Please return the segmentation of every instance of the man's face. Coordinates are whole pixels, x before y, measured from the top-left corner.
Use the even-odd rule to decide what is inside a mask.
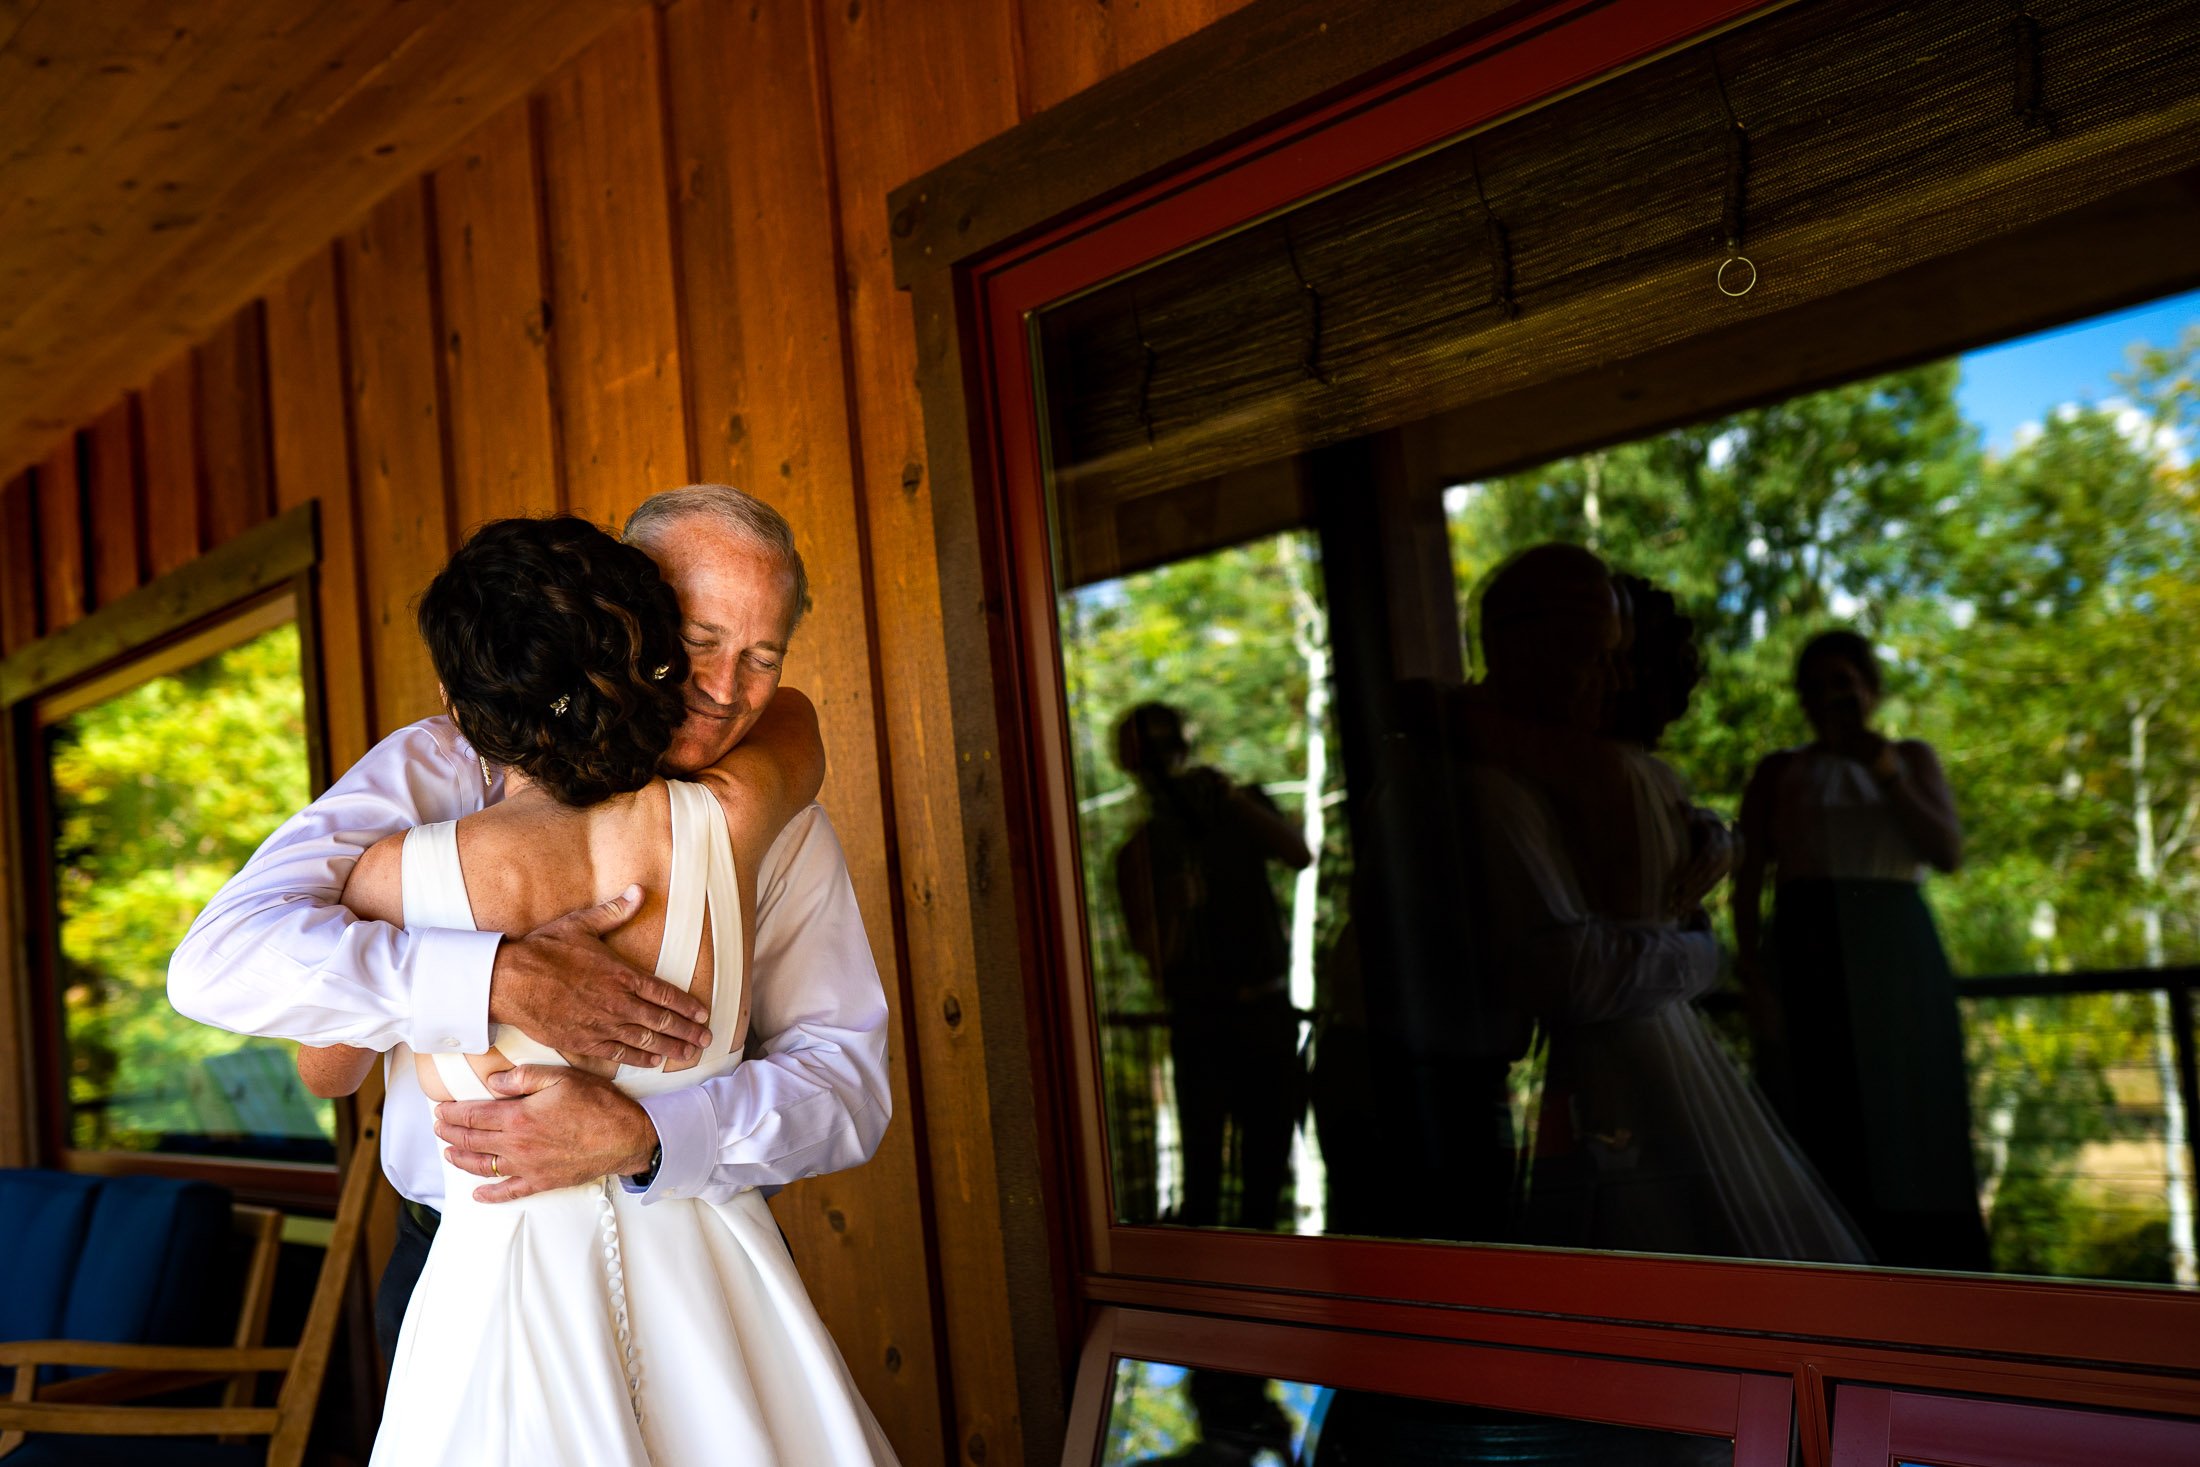
[[[1555,702],[1564,709],[1563,720],[1568,726],[1591,732],[1602,731],[1608,724],[1614,699],[1623,685],[1627,631],[1614,590],[1608,584],[1584,588],[1553,615],[1549,628],[1549,653],[1552,675],[1564,686]]]
[[[1623,683],[1621,668],[1626,631],[1617,596],[1610,580],[1588,568],[1568,568],[1539,588],[1535,614],[1506,628],[1502,658],[1516,672],[1508,679],[1516,713],[1537,722],[1595,732],[1607,727],[1613,699]]]
[[[681,632],[690,660],[690,678],[683,691],[688,713],[664,759],[674,771],[691,772],[716,764],[753,726],[778,686],[796,611],[792,573],[772,553],[732,534],[707,517],[692,514],[659,528],[653,544],[644,546],[676,594],[683,617]]]

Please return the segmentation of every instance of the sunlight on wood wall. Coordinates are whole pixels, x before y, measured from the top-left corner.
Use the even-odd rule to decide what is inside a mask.
[[[910,303],[891,284],[887,190],[1236,8],[1230,0],[966,0],[920,5],[683,0],[635,13],[291,270],[266,296],[89,425],[7,481],[0,499],[0,650],[11,650],[293,503],[322,501],[321,639],[330,762],[341,771],[382,734],[435,710],[434,680],[411,624],[411,600],[468,527],[498,515],[566,509],[612,524],[649,492],[700,476],[737,483],[778,504],[796,525],[815,605],[790,658],[787,677],[819,702],[831,761],[826,791],[894,1010],[894,1126],[871,1165],[793,1186],[774,1205],[826,1321],[906,1463],[1049,1458],[1059,1423],[1020,1420],[976,989],[923,438]]]

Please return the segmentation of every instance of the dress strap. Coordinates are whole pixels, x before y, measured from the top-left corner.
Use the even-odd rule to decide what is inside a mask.
[[[405,834],[400,869],[404,925],[414,929],[431,927],[467,931],[477,931],[459,857],[455,820],[414,827]]]
[[[745,977],[743,907],[730,836],[722,809],[713,797],[708,828],[710,847],[709,904],[714,950],[714,1009],[727,1017],[722,1029],[729,1052],[743,1002]]]
[[[454,1100],[490,1100],[498,1098],[489,1090],[471,1065],[468,1056],[445,1052],[435,1052],[429,1056],[438,1075]]]
[[[435,927],[468,931],[477,930],[459,858],[456,822],[446,821],[412,828],[405,834],[400,863],[401,899],[407,928]],[[481,1100],[494,1098],[463,1054],[437,1053],[430,1055],[436,1071],[454,1099]]]
[[[714,1050],[722,1043],[730,1052],[734,1018],[740,1011],[744,973],[742,946],[742,904],[724,811],[717,800],[702,784],[671,780],[673,857],[665,935],[657,973],[684,988],[689,986],[700,948],[702,922],[707,909],[714,947],[713,1020],[725,1016],[727,1022],[714,1024]],[[675,952],[675,936],[685,964],[676,974],[668,965]]]
[[[716,817],[716,801],[701,786],[683,781],[668,781],[671,816],[671,856],[667,886],[665,922],[655,974],[685,991],[690,989],[699,956],[709,869],[708,848],[699,812],[693,806],[698,795]]]

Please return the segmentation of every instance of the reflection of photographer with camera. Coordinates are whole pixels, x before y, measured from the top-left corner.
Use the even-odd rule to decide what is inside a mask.
[[[1131,944],[1145,959],[1170,1012],[1171,1050],[1184,1158],[1184,1199],[1173,1221],[1189,1225],[1219,1224],[1225,1123],[1235,1120],[1241,1189],[1238,1225],[1266,1230],[1276,1227],[1291,1138],[1303,1101],[1304,1076],[1297,1050],[1297,1018],[1288,996],[1289,949],[1285,926],[1266,868],[1271,861],[1301,870],[1313,860],[1296,826],[1255,786],[1240,786],[1214,767],[1193,766],[1181,713],[1162,703],[1144,703],[1126,713],[1116,728],[1117,760],[1146,793],[1147,814],[1116,854],[1116,883]]]

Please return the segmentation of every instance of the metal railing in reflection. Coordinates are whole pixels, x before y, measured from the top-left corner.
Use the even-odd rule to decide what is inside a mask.
[[[2200,966],[1984,976],[1960,980],[1984,1207],[1994,1220],[1996,1266],[2000,1271],[2194,1284],[2195,1178],[2200,1178],[2200,1029],[2194,1022]],[[1118,1219],[1130,1223],[1175,1221],[1183,1199],[1185,1156],[1173,1087],[1169,1014],[1159,1009],[1108,1013],[1102,1023],[1107,1131]],[[1224,1220],[1237,1212],[1236,1167],[1225,1165]],[[1285,1230],[1308,1230],[1307,1197],[1287,1207]],[[1704,1005],[1715,1014],[1739,1020],[1733,995],[1719,994]]]
[[[1958,981],[1970,1064],[1974,1135],[1996,1266],[2001,1271],[2200,1285],[2195,1243],[2195,1177],[2200,1175],[2200,1144],[2192,1125],[2200,1109],[2200,1056],[2196,1056],[2194,989],[2200,986],[2200,968],[2186,966],[2000,975]]]

